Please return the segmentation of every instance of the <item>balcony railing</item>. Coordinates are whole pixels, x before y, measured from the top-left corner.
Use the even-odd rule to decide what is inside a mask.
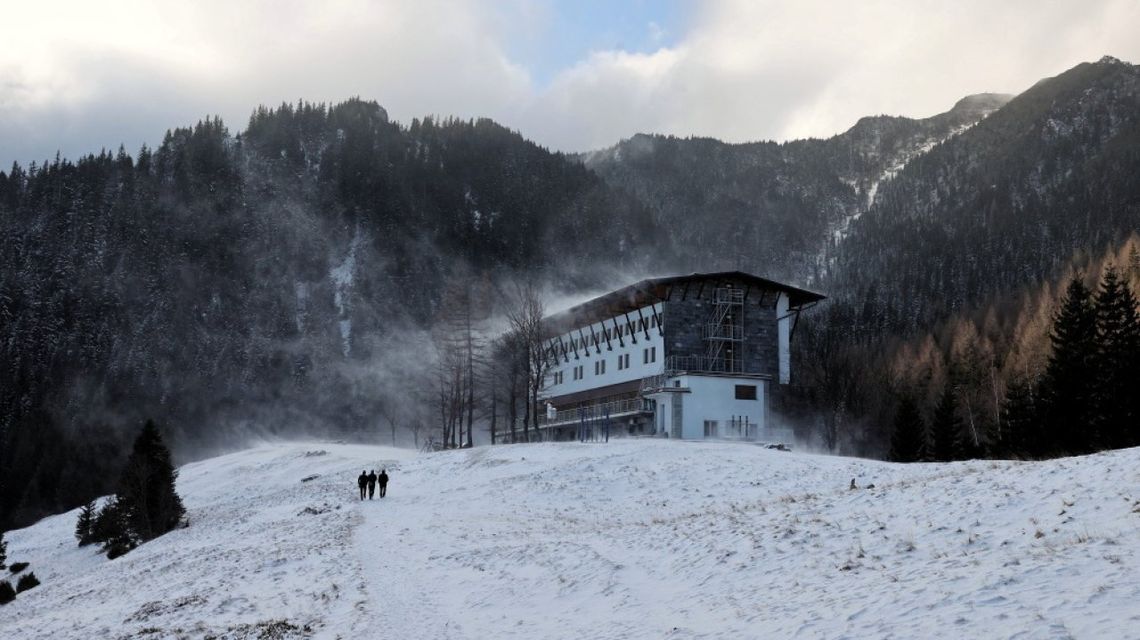
[[[743,373],[743,362],[741,358],[723,356],[714,358],[696,355],[687,356],[671,356],[666,359],[666,371],[672,374],[683,372],[739,373]]]
[[[556,411],[552,415],[544,414],[539,416],[539,427],[552,427],[577,423],[583,420],[594,420],[623,417],[646,412],[645,400],[639,397],[624,399],[591,405],[584,407],[574,407]]]

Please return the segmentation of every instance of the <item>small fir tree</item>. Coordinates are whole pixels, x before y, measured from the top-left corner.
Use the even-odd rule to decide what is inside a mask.
[[[109,500],[97,514],[92,527],[92,542],[100,543],[103,550],[112,559],[124,554],[136,546],[136,541],[132,536],[126,521],[126,517],[117,497]]]
[[[118,496],[118,501],[130,533],[141,543],[170,531],[178,525],[185,513],[182,502],[175,489],[177,471],[172,464],[171,455],[153,421],[148,420],[136,440],[120,477]]]
[[[1074,277],[1069,284],[1059,309],[1055,315],[1050,339],[1053,350],[1049,357],[1039,396],[1041,412],[1045,428],[1042,449],[1050,453],[1064,455],[1091,451],[1092,438],[1094,376],[1093,365],[1096,342],[1096,314],[1090,299],[1091,294],[1078,277]]]
[[[931,447],[931,456],[934,461],[944,462],[954,460],[957,456],[961,429],[956,398],[952,387],[947,385],[937,406],[932,421],[931,434],[932,438]]]
[[[897,462],[915,462],[923,459],[925,446],[926,434],[925,424],[914,400],[910,395],[906,393],[900,400],[894,422],[891,443],[890,460]]]
[[[1003,430],[999,455],[1020,458],[1029,457],[1039,452],[1034,443],[1039,438],[1038,419],[1036,412],[1036,402],[1032,385],[1027,381],[1019,377],[1009,383],[1002,406],[1002,414]]]
[[[4,539],[4,532],[0,530],[0,569],[6,568],[6,561],[7,543]]]
[[[14,600],[16,596],[16,592],[11,583],[5,580],[6,581],[0,581],[0,605],[8,604]]]
[[[17,594],[26,591],[40,585],[40,582],[33,572],[29,572],[29,573],[22,575],[17,582],[16,590]]]
[[[81,510],[77,520],[75,535],[81,547],[93,543],[93,531],[96,514],[95,503],[92,501],[84,505]]]

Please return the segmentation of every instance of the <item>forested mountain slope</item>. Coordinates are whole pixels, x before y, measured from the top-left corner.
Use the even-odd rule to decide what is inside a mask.
[[[376,433],[394,423],[386,408],[409,403],[427,425],[439,417],[433,406],[430,331],[450,307],[447,291],[473,290],[492,307],[502,284],[518,277],[558,282],[564,291],[633,281],[649,273],[743,269],[822,290],[832,301],[801,320],[795,342],[810,346],[817,371],[843,371],[833,360],[858,344],[866,353],[899,336],[916,336],[951,315],[1055,277],[1075,250],[1101,250],[1140,227],[1140,69],[1106,57],[1043,81],[1016,98],[988,93],[965,98],[944,114],[921,120],[881,116],[861,119],[846,133],[824,140],[732,145],[713,140],[638,135],[606,150],[573,158],[550,152],[489,120],[391,122],[378,104],[355,99],[335,106],[302,104],[258,109],[239,135],[212,119],[169,133],[157,149],[94,155],[0,172],[0,361],[0,527],[78,504],[108,488],[108,469],[117,469],[123,437],[149,416],[164,424],[176,454],[229,444],[253,432],[303,431],[311,434]],[[806,410],[829,416],[843,397],[808,393]],[[880,439],[859,452],[883,453]]]
[[[995,293],[1012,292],[1051,277],[1078,250],[1100,250],[1140,228],[1140,68],[1107,57],[1097,63],[1083,64],[1054,78],[1042,81],[972,128],[915,158],[893,179],[882,185],[871,209],[853,225],[852,234],[838,250],[839,259],[825,286],[832,294],[847,297],[878,311],[868,321],[887,332],[910,331]]]
[[[122,151],[11,169],[0,176],[0,316],[3,320],[0,377],[0,527],[79,503],[107,488],[104,470],[118,467],[123,430],[153,416],[170,432],[175,451],[216,445],[255,431],[337,433],[376,430],[386,404],[408,401],[406,387],[431,357],[408,346],[440,310],[449,278],[494,280],[500,274],[549,275],[554,266],[564,284],[594,285],[594,269],[638,269],[646,256],[667,246],[642,205],[607,186],[580,164],[543,149],[491,121],[419,120],[399,126],[377,104],[356,100],[331,107],[305,104],[255,112],[244,134],[234,136],[216,119],[169,132],[160,147],[131,156]]]
[[[1007,95],[981,94],[961,99],[950,111],[927,119],[880,116],[863,118],[846,133],[824,140],[730,144],[712,139],[638,135],[611,148],[581,155],[583,162],[612,184],[639,196],[651,209],[656,223],[670,230],[675,239],[676,260],[683,269],[744,268],[803,283],[819,283],[825,276],[836,246],[846,235],[851,224],[869,208],[881,184],[900,170],[911,159],[973,125],[1010,99]]]

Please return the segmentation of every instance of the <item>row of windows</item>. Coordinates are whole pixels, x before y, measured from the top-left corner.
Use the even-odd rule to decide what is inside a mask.
[[[656,362],[657,353],[656,346],[643,349],[643,364],[648,364]],[[617,357],[617,367],[619,371],[629,369],[630,367],[630,354],[622,354]],[[594,376],[600,376],[606,373],[606,359],[600,359],[594,362]],[[571,368],[572,380],[576,381],[584,378],[584,365],[578,365]],[[552,375],[552,384],[556,385],[564,383],[564,371],[555,371]]]

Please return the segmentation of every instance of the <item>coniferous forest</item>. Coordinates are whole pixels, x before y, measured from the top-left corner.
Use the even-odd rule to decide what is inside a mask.
[[[494,357],[503,347],[489,339],[508,326],[504,305],[525,283],[559,295],[579,295],[666,273],[741,269],[822,291],[830,300],[805,314],[794,333],[794,380],[776,408],[804,440],[833,451],[907,461],[1066,455],[1137,444],[1140,248],[1140,68],[1108,58],[1042,81],[1020,96],[971,96],[933,119],[868,117],[834,139],[731,145],[712,140],[640,136],[582,157],[551,153],[492,121],[426,118],[396,124],[377,103],[356,99],[334,105],[302,103],[258,108],[239,132],[214,117],[167,133],[160,145],[14,166],[0,175],[0,432],[0,531],[114,492],[139,427],[153,417],[179,461],[243,443],[252,435],[307,435],[417,441],[459,418],[440,414],[445,335],[464,327],[469,357],[480,333],[484,355],[462,364],[467,426],[518,421],[520,393],[474,393],[519,377],[518,363]]]

